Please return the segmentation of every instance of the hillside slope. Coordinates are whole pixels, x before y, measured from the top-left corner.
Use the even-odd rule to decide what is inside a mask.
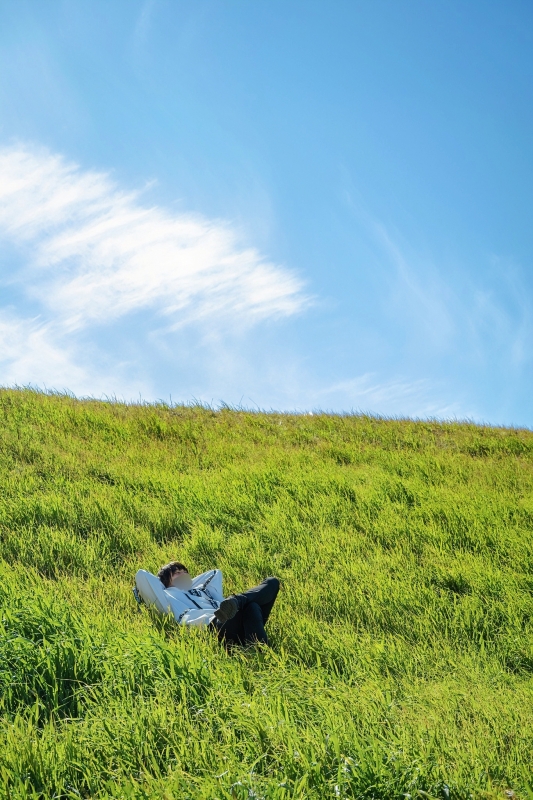
[[[456,424],[383,420],[360,416],[290,416],[193,407],[129,406],[12,390],[0,391],[0,699],[0,793],[2,797],[301,798],[503,797],[505,789],[532,798],[533,729],[533,432]],[[227,595],[274,573],[283,585],[269,625],[273,649],[227,654],[207,632],[185,630],[135,607],[130,590],[138,567],[153,570],[175,557],[196,573],[216,565],[223,570]]]

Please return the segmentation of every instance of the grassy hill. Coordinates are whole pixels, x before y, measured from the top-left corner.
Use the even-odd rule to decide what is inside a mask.
[[[193,407],[131,406],[6,390],[0,391],[0,797],[241,798],[503,798],[507,789],[522,798],[533,798],[533,432],[456,424],[383,420],[362,416],[290,416]],[[140,566],[154,571],[172,558],[183,560],[194,574],[216,565],[223,570],[226,594],[243,589],[272,573],[282,580],[282,589],[269,625],[273,649],[227,654],[208,632],[184,629],[136,608],[131,595],[133,575]]]

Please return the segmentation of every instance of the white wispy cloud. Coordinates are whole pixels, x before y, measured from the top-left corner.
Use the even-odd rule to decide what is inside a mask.
[[[350,379],[341,381],[322,388],[315,393],[315,401],[318,408],[326,408],[331,404],[336,408],[340,406],[346,411],[353,411],[367,413],[425,418],[431,417],[449,419],[459,417],[471,417],[473,413],[465,411],[459,402],[448,403],[436,400],[434,396],[442,394],[431,380],[423,379],[411,381],[399,378],[380,381],[378,374],[366,373]]]
[[[391,268],[388,302],[390,311],[396,316],[400,315],[409,321],[409,328],[418,335],[423,334],[425,342],[429,343],[433,350],[443,350],[451,346],[457,333],[456,297],[449,282],[438,268],[427,258],[421,258],[419,254],[406,252],[381,220],[373,219],[369,225],[375,239],[386,256]]]
[[[308,304],[300,279],[288,269],[265,260],[256,249],[242,245],[237,231],[227,222],[183,214],[144,204],[139,193],[122,191],[107,174],[85,170],[57,155],[25,145],[0,149],[0,240],[19,253],[16,267],[4,264],[0,283],[16,287],[23,299],[16,313],[0,304],[0,362],[3,368],[2,381],[36,382],[73,387],[87,384],[88,373],[78,366],[83,360],[81,349],[76,350],[76,337],[101,327],[143,309],[153,314],[153,327],[169,331],[194,322],[205,330],[214,327],[243,328],[263,320],[296,314]],[[39,315],[27,318],[23,310],[28,302]]]
[[[137,195],[120,191],[105,174],[84,171],[57,156],[22,148],[0,150],[0,233],[21,245],[29,245],[27,271],[32,271],[33,294],[72,330],[96,322],[106,322],[141,308],[151,307],[180,321],[191,321],[215,315],[230,314],[242,321],[253,322],[269,317],[298,313],[306,303],[300,280],[288,270],[264,260],[254,248],[241,248],[236,234],[229,224],[186,215],[173,215],[161,208],[143,206]]]
[[[73,383],[78,386],[85,381],[86,371],[76,361],[68,347],[55,344],[54,335],[50,325],[43,324],[36,320],[20,318],[8,312],[0,312],[0,365],[3,385],[20,385],[29,383],[61,389],[66,389]]]
[[[501,359],[507,367],[520,369],[531,356],[533,308],[529,283],[523,271],[510,260],[487,255],[476,271],[466,267],[461,270],[442,263],[438,266],[412,249],[400,244],[381,221],[373,220],[371,224],[372,232],[393,268],[388,301],[389,308],[396,317],[403,317],[417,347],[429,347],[433,355],[451,354],[473,365],[480,365]]]

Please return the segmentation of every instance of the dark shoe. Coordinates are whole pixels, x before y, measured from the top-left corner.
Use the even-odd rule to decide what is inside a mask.
[[[229,597],[221,602],[219,608],[214,613],[217,620],[222,624],[233,618],[236,614],[238,610],[238,606],[237,602],[233,597]]]

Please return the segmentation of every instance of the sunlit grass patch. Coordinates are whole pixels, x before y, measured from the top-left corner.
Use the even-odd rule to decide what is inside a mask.
[[[503,797],[506,789],[524,798],[533,796],[530,774],[533,754],[533,433],[477,426],[351,416],[265,414],[203,407],[134,406],[7,390],[0,392],[0,709],[0,785],[4,797],[119,797],[150,798]],[[138,567],[154,570],[176,557],[197,573],[216,565],[223,570],[227,594],[275,573],[283,586],[269,624],[273,649],[225,652],[208,632],[185,629],[134,605],[130,589]]]

